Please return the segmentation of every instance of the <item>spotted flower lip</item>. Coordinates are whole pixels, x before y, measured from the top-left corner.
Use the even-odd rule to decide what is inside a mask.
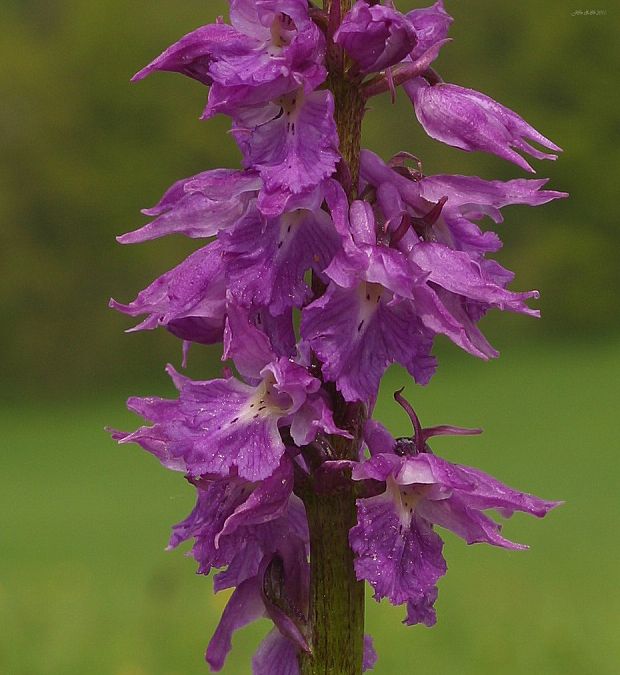
[[[393,7],[377,4],[370,6],[366,0],[358,0],[346,15],[334,36],[334,42],[342,46],[350,57],[356,61],[361,73],[378,72],[398,63],[413,50],[417,42],[416,31],[406,16],[397,11]]]
[[[135,442],[159,458],[166,467],[194,476],[210,473],[226,476],[234,469],[242,477],[252,481],[264,479],[273,473],[285,450],[279,431],[279,422],[296,412],[295,404],[286,391],[288,382],[296,389],[295,378],[306,375],[285,360],[265,372],[260,384],[254,387],[231,378],[194,382],[168,369],[180,393],[179,401],[156,398],[133,398],[128,400],[128,408],[155,424],[117,438],[121,443]],[[277,380],[274,371],[283,379]]]
[[[435,139],[466,151],[482,151],[494,154],[516,164],[525,170],[534,173],[534,169],[517,151],[528,154],[537,159],[557,160],[557,155],[536,149],[528,140],[559,153],[561,148],[545,137],[515,113],[482,93],[456,85],[442,82],[431,86],[424,78],[418,77],[404,84],[404,89],[412,101],[418,120],[428,135]]]
[[[387,366],[394,361],[402,362],[421,381],[427,381],[434,369],[434,359],[429,355],[433,336],[412,306],[413,297],[432,305],[432,301],[424,287],[424,275],[399,252],[370,243],[374,237],[374,219],[367,206],[360,202],[349,207],[343,189],[334,184],[325,193],[337,231],[343,234],[343,248],[325,271],[331,282],[325,294],[302,310],[301,334],[322,362],[323,375],[335,383],[347,401],[372,401],[376,395],[380,378]]]
[[[267,192],[271,193],[283,190],[297,194],[314,187],[333,174],[340,155],[338,149],[338,136],[334,119],[334,101],[332,93],[327,90],[320,90],[305,94],[301,88],[275,100],[270,105],[260,109],[239,109],[232,132],[242,152],[246,166],[258,169]]]
[[[330,217],[321,207],[323,191],[317,188],[312,191],[298,195],[288,201],[286,212],[276,216],[264,217],[256,207],[251,208],[229,232],[222,234],[221,239],[231,294],[241,305],[267,307],[271,315],[278,316],[293,307],[301,307],[310,300],[312,293],[305,279],[306,272],[311,269],[318,278],[324,278],[323,271],[329,264],[338,250],[339,242]]]
[[[511,489],[496,479],[474,468],[451,463],[427,452],[414,455],[397,455],[393,449],[398,446],[395,438],[390,446],[383,452],[375,452],[369,460],[357,464],[353,469],[353,480],[393,480],[396,486],[426,486],[432,488],[416,493],[415,498],[420,498],[415,511],[430,522],[451,530],[470,543],[484,542],[499,546],[518,549],[528,547],[508,541],[500,535],[500,527],[481,512],[487,509],[498,509],[506,518],[518,510],[540,518],[563,502],[549,501]]]

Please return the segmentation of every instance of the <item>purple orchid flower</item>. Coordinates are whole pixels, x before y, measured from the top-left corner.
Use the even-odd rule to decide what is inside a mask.
[[[537,312],[524,304],[527,299],[538,296],[537,292],[515,293],[504,289],[512,277],[495,262],[472,257],[441,243],[421,240],[409,226],[412,222],[395,188],[389,184],[379,186],[377,204],[383,207],[383,226],[378,225],[375,213],[368,202],[354,201],[347,218],[344,195],[336,187],[328,196],[335,224],[343,238],[343,248],[325,271],[331,282],[323,296],[304,309],[302,315],[302,334],[322,362],[323,375],[336,383],[346,400],[374,401],[381,375],[390,363],[397,362],[405,366],[418,382],[426,383],[433,373],[434,365],[430,352],[434,335],[442,333],[471,354],[484,359],[497,355],[475,328],[464,304],[479,305],[483,312],[492,307],[537,316]],[[437,219],[431,210],[430,219],[419,221],[425,227]],[[411,239],[404,240],[403,224]]]
[[[517,293],[505,289],[515,276],[496,262],[485,258],[486,253],[501,248],[501,242],[495,232],[482,232],[476,222],[486,215],[497,223],[503,220],[500,209],[510,204],[527,204],[533,206],[566,197],[566,193],[542,190],[545,180],[486,181],[477,177],[457,176],[425,176],[404,166],[402,157],[395,158],[391,167],[373,153],[363,150],[361,158],[361,172],[366,191],[373,190],[386,219],[392,226],[391,243],[427,275],[427,280],[442,306],[463,329],[469,344],[476,346],[474,351],[465,347],[470,352],[488,358],[498,357],[498,353],[487,341],[475,324],[492,308],[538,316],[539,312],[528,307],[526,300],[539,297],[536,291]]]
[[[364,91],[367,97],[390,91],[393,102],[396,97],[396,87],[425,74],[432,73],[430,66],[438,57],[442,47],[452,40],[447,37],[452,18],[445,11],[442,0],[438,0],[433,6],[411,11],[403,18],[415,35],[415,42],[411,49],[400,62],[387,69],[382,77],[372,79],[364,84]]]
[[[327,77],[324,65],[325,41],[321,32],[310,18],[306,0],[232,0],[230,12],[232,27],[220,22],[200,28],[184,37],[134,77],[136,81],[157,70],[180,72],[211,86],[208,103],[203,115],[204,120],[220,113],[230,115],[234,121],[233,133],[243,152],[246,166],[259,169],[267,192],[288,191],[296,193],[315,186],[333,173],[339,157],[337,132],[333,118],[333,97],[329,90],[314,91]]]
[[[360,72],[364,74],[381,71],[402,61],[404,57],[412,52],[417,42],[416,31],[408,18],[391,7],[378,4],[369,5],[368,0],[358,0],[344,18],[334,36],[334,42],[342,46],[349,56],[356,62]]]
[[[306,445],[314,439],[319,431],[329,434],[346,434],[335,425],[326,401],[319,391],[320,382],[309,374],[303,366],[286,357],[277,357],[267,336],[251,323],[246,313],[229,308],[225,338],[225,358],[232,358],[246,383],[231,377],[199,382],[193,381],[179,374],[169,365],[167,370],[180,393],[178,401],[156,398],[130,398],[128,408],[155,424],[142,427],[130,434],[116,434],[120,443],[135,442],[159,458],[164,466],[197,477],[207,473],[228,476],[234,468],[242,478],[253,481],[267,478],[275,471],[285,450],[279,428],[287,426],[296,445]]]
[[[325,272],[331,281],[325,294],[303,309],[301,333],[320,360],[324,377],[334,382],[346,400],[372,401],[376,395],[380,378],[389,363],[401,362],[420,383],[428,382],[436,364],[430,354],[433,333],[414,306],[414,300],[426,310],[425,317],[432,326],[453,333],[459,332],[457,325],[441,325],[443,315],[435,320],[433,295],[426,287],[424,274],[399,251],[377,244],[374,219],[367,203],[359,201],[352,204],[350,212],[342,188],[333,183],[325,193],[336,227],[343,238],[343,251],[336,256]]]
[[[237,478],[197,481],[198,500],[195,508],[187,519],[173,529],[171,548],[190,538],[195,538],[193,554],[200,564],[200,573],[208,573],[211,568],[228,565],[228,569],[215,577],[215,591],[236,586],[206,651],[206,658],[213,671],[221,670],[232,645],[231,639],[234,631],[262,617],[272,620],[275,626],[259,647],[253,659],[253,672],[260,675],[274,672],[299,673],[297,657],[300,650],[311,651],[305,633],[307,623],[309,579],[307,526],[303,507],[297,497],[292,495],[292,466],[289,458],[283,458],[280,467],[269,479],[257,485]],[[376,658],[370,638],[365,636],[365,669],[372,666]]]
[[[263,555],[275,552],[280,543],[290,537],[295,537],[307,542],[307,526],[303,505],[292,495],[293,483],[293,463],[285,454],[273,474],[261,483],[251,482],[235,475],[225,478],[204,476],[198,479],[191,479],[196,488],[197,498],[195,507],[186,519],[174,526],[168,548],[172,550],[188,539],[195,539],[192,555],[199,564],[198,573],[209,574],[212,568],[230,567],[226,574],[216,576],[216,590],[235,586],[256,574]]]
[[[536,206],[558,199],[568,197],[567,193],[542,189],[549,179],[517,179],[506,181],[489,181],[473,176],[445,175],[425,176],[418,171],[408,169],[404,164],[406,157],[396,156],[390,166],[369,150],[361,150],[361,175],[365,184],[378,188],[385,184],[393,186],[397,193],[397,201],[414,218],[419,219],[430,212],[441,199],[445,200],[435,219],[427,228],[419,230],[424,239],[443,243],[455,250],[484,253],[498,250],[502,245],[497,233],[490,231],[482,232],[476,222],[487,216],[496,224],[503,223],[503,217],[500,209],[510,205],[522,204]],[[392,205],[392,215],[396,212]]]
[[[514,163],[529,172],[536,172],[531,166],[516,150],[526,153],[537,159],[557,160],[557,155],[540,151],[530,144],[527,139],[557,152],[561,152],[561,148],[545,137],[514,112],[480,92],[455,85],[441,82],[432,86],[420,76],[404,84],[405,91],[413,103],[418,120],[428,135],[437,140],[469,152],[482,151],[496,155]]]
[[[230,88],[244,88],[249,103],[260,103],[288,93],[307,81],[313,89],[325,79],[325,69],[321,65],[325,47],[321,33],[308,16],[308,4],[303,0],[231,0],[230,15],[232,26],[220,22],[202,27],[188,34],[134,76],[133,80],[139,80],[158,70],[178,72],[198,80],[204,84]]]
[[[232,646],[232,635],[238,629],[263,617],[271,619],[274,623],[274,628],[260,646],[254,659],[254,673],[266,673],[265,650],[277,654],[277,665],[282,673],[291,672],[290,668],[297,665],[298,650],[309,651],[310,647],[303,632],[307,614],[309,569],[306,557],[306,546],[304,542],[291,538],[283,540],[275,553],[263,557],[256,575],[239,583],[225,608],[220,621],[206,651],[206,659],[214,672],[221,669]]]
[[[242,582],[233,593],[223,613],[221,620],[207,649],[206,658],[213,671],[218,671],[223,667],[226,657],[232,646],[232,636],[235,631],[262,617],[271,619],[274,623],[274,628],[266,637],[257,649],[252,662],[254,675],[299,675],[298,655],[300,651],[310,652],[311,648],[304,634],[307,610],[309,570],[303,550],[293,542],[289,542],[276,555],[264,557],[257,575]],[[364,640],[363,671],[372,668],[377,659],[370,636],[365,635]]]
[[[407,623],[433,625],[436,619],[432,606],[437,594],[435,585],[447,569],[442,554],[443,542],[432,526],[438,525],[452,531],[469,544],[481,542],[517,550],[528,547],[510,541],[500,534],[501,526],[482,512],[488,509],[496,509],[506,518],[518,510],[540,518],[562,502],[547,501],[515,490],[477,469],[448,462],[431,453],[426,441],[433,436],[451,434],[463,435],[478,434],[481,430],[445,426],[423,429],[413,409],[397,391],[395,397],[407,411],[415,429],[411,439],[394,439],[380,423],[371,420],[367,424],[365,436],[371,455],[370,459],[354,464],[352,478],[358,481],[377,481],[385,486],[385,490],[373,497],[358,500],[358,524],[350,531],[350,543],[357,556],[355,566],[358,578],[367,580],[373,587],[377,601],[385,596],[394,604],[407,604]]]

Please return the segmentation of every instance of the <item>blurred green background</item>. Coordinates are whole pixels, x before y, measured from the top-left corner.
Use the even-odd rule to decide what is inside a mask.
[[[174,180],[209,168],[238,165],[238,155],[223,118],[202,124],[198,119],[207,91],[198,83],[164,73],[132,86],[129,77],[180,35],[226,11],[223,2],[148,0],[94,2],[86,0],[2,0],[0,44],[0,235],[4,260],[0,308],[8,324],[1,334],[4,374],[0,468],[0,673],[15,675],[184,675],[207,672],[201,656],[226,597],[212,596],[210,581],[193,575],[195,564],[180,553],[163,553],[170,525],[186,515],[193,495],[180,476],[168,474],[137,448],[115,446],[101,430],[105,424],[131,429],[138,422],[122,409],[128,394],[172,394],[162,365],[181,360],[177,341],[166,333],[123,334],[131,320],[106,308],[110,295],[124,302],[196,246],[180,237],[128,248],[116,244],[114,236],[142,224],[139,208],[151,205]],[[450,458],[494,472],[511,485],[568,502],[544,522],[516,517],[506,527],[508,536],[533,545],[527,554],[468,546],[447,535],[448,576],[440,582],[439,623],[434,629],[400,627],[401,610],[369,604],[368,623],[380,654],[376,673],[603,675],[618,673],[620,614],[617,486],[620,462],[615,430],[620,390],[620,304],[618,292],[620,231],[615,207],[620,159],[618,11],[609,5],[573,7],[562,1],[506,3],[445,0],[456,23],[436,67],[447,80],[483,91],[515,110],[566,150],[557,163],[534,163],[553,188],[569,191],[572,199],[534,209],[512,207],[499,230],[507,245],[497,258],[517,273],[516,289],[541,289],[542,321],[510,316],[490,316],[484,325],[503,358],[485,365],[439,343],[440,372],[427,389],[407,387],[426,424],[483,425],[486,434],[476,439],[438,439],[433,448]],[[426,173],[467,173],[489,178],[524,177],[519,169],[496,158],[462,153],[424,138],[407,100],[401,95],[393,108],[388,100],[373,100],[365,131],[365,145],[387,156],[404,148],[422,158]],[[225,673],[249,673],[249,656],[266,626],[259,625],[240,634]],[[398,433],[407,433],[406,419],[390,402],[390,392],[408,380],[393,368],[385,384],[379,415]],[[217,350],[196,348],[190,373],[206,378],[217,368]],[[577,10],[601,9],[605,15],[572,15]],[[402,10],[416,5],[400,0]]]

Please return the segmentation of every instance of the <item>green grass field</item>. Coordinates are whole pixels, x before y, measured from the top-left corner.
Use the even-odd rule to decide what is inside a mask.
[[[448,575],[441,581],[436,628],[401,626],[402,610],[369,602],[368,625],[379,654],[377,674],[496,675],[611,675],[620,672],[620,604],[618,522],[618,470],[617,413],[620,390],[620,349],[609,344],[584,348],[542,349],[528,353],[510,350],[498,361],[487,365],[452,353],[428,389],[407,389],[426,425],[446,423],[485,427],[482,438],[436,439],[434,452],[494,473],[511,485],[567,503],[543,521],[516,515],[504,530],[510,538],[532,544],[529,552],[511,552],[480,546],[469,547],[447,534]],[[0,673],[8,675],[189,675],[209,672],[201,657],[226,597],[212,596],[210,580],[194,575],[195,564],[180,552],[164,553],[170,525],[187,515],[193,496],[181,477],[167,472],[137,447],[116,447],[102,430],[105,424],[131,429],[138,422],[123,410],[123,397],[130,393],[154,393],[138,386],[134,392],[119,392],[116,398],[84,400],[73,404],[16,405],[0,413],[3,443],[0,500],[2,551],[0,567]],[[268,625],[258,624],[238,635],[225,674],[249,674],[249,656]],[[397,434],[408,433],[407,417],[390,400],[391,391],[408,381],[393,369],[385,385],[379,413]]]

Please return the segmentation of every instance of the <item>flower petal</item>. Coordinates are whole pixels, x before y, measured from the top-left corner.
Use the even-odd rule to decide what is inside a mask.
[[[277,629],[273,629],[265,638],[260,645],[252,660],[253,675],[299,675],[299,667],[297,658],[298,648],[292,641],[284,637]]]
[[[127,305],[110,300],[111,307],[132,316],[148,314],[147,318],[130,330],[130,332],[163,326],[176,336],[188,341],[212,344],[222,340],[226,307],[225,291],[226,283],[221,247],[218,242],[214,242],[190,255],[185,261],[160,277],[139,293],[135,300]]]
[[[311,292],[304,278],[306,271],[311,269],[320,274],[328,265],[336,251],[339,242],[329,215],[320,209],[310,210],[316,200],[312,197],[306,204],[302,204],[277,218],[269,218],[264,223],[257,217],[248,213],[222,240],[226,254],[227,269],[230,280],[231,293],[242,304],[268,307],[272,315],[278,315],[294,306],[299,308],[311,297]]]
[[[339,157],[337,132],[334,120],[334,105],[333,96],[329,90],[319,90],[306,95],[301,89],[281,99],[281,111],[269,121],[253,128],[242,127],[236,124],[233,133],[242,150],[246,165],[257,168],[269,192],[283,190],[297,193],[314,186],[333,174]]]
[[[222,23],[216,23],[203,26],[187,34],[167,49],[158,57],[134,76],[131,81],[137,81],[142,79],[156,71],[177,72],[197,80],[206,85],[210,85],[213,81],[210,74],[210,68],[216,55],[223,49],[229,49],[234,45],[240,45],[247,42],[247,38],[231,27]]]
[[[402,604],[411,598],[416,599],[434,587],[437,581],[446,571],[446,565],[442,555],[443,542],[426,521],[414,514],[409,523],[403,524],[397,512],[391,497],[388,493],[371,498],[358,500],[358,523],[350,532],[350,544],[356,555],[355,566],[357,578],[367,580],[375,591],[374,596],[377,601],[386,596],[393,604]]]
[[[157,456],[166,467],[196,476],[209,473],[226,476],[235,466],[241,477],[252,481],[263,479],[272,474],[279,464],[284,448],[278,429],[278,417],[288,413],[273,409],[267,400],[271,391],[269,384],[253,388],[231,378],[197,382],[181,377],[169,368],[180,390],[179,401],[151,398],[133,398],[128,401],[128,408],[154,422],[153,426],[145,426],[121,439],[122,443],[135,442]]]
[[[411,52],[416,44],[416,33],[410,20],[405,16],[391,7],[378,4],[369,6],[365,0],[358,0],[345,16],[334,36],[334,42],[342,46],[347,53],[358,65],[361,73],[378,72],[398,63]]]
[[[444,41],[447,37],[449,28],[454,19],[445,11],[443,0],[438,0],[432,6],[413,10],[407,13],[407,17],[416,31],[417,43],[411,54],[412,60],[416,60],[435,45],[440,42]]]
[[[214,634],[208,646],[205,657],[212,670],[219,671],[224,665],[226,658],[232,647],[232,636],[234,632],[260,618],[264,613],[264,606],[261,596],[257,578],[251,578],[239,585],[230,598]]]
[[[177,233],[193,238],[204,238],[212,236],[234,224],[245,211],[251,198],[255,197],[262,184],[257,173],[253,171],[239,171],[223,169],[218,169],[199,174],[177,182],[166,192],[158,204],[153,208],[144,210],[145,215],[156,217],[153,221],[139,229],[118,237],[119,242],[125,244],[142,242]]]
[[[346,400],[351,401],[357,400],[368,401],[376,396],[380,378],[387,367],[394,362],[399,362],[406,366],[420,383],[428,381],[434,369],[434,360],[430,355],[432,336],[424,327],[410,305],[405,302],[392,302],[382,299],[382,292],[372,284],[363,283],[356,288],[344,289],[332,284],[324,295],[302,311],[302,335],[310,344],[323,364],[322,369],[325,377],[336,383]]]

